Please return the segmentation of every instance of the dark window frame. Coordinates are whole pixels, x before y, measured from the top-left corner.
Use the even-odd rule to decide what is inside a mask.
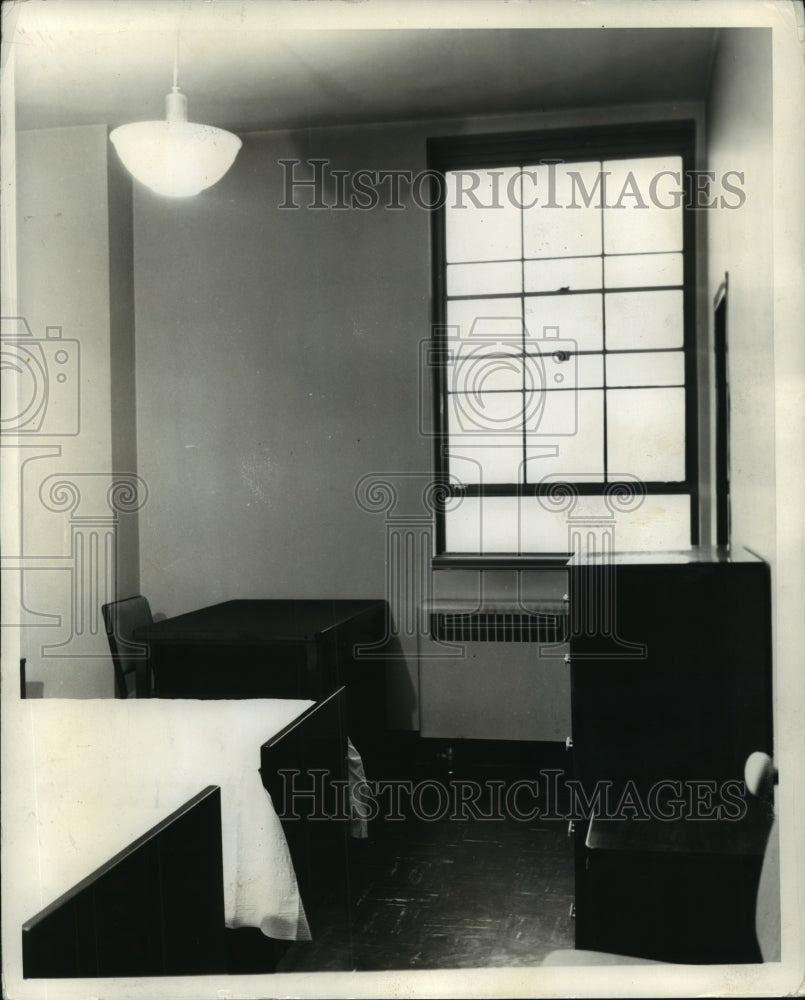
[[[551,160],[569,162],[668,155],[681,157],[685,204],[692,204],[692,176],[696,169],[696,125],[692,120],[625,125],[434,138],[427,140],[428,170],[438,175],[442,193],[446,190],[444,175],[453,170],[519,166]],[[696,316],[696,211],[687,207],[683,212],[683,342],[685,381],[685,480],[679,483],[645,482],[646,494],[682,494],[690,496],[690,544],[697,545],[700,537],[700,484],[699,480],[697,327]],[[453,497],[537,496],[546,491],[535,484],[450,484],[447,462],[447,394],[445,365],[433,365],[433,414],[436,496],[435,555],[446,555],[445,508]],[[433,358],[444,357],[447,322],[445,215],[443,200],[431,216],[432,311],[431,348]],[[603,495],[607,483],[568,482],[579,495]]]

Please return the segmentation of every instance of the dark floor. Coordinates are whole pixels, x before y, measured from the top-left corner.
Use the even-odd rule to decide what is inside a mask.
[[[315,941],[293,943],[278,963],[277,972],[305,971],[435,969],[537,965],[552,949],[573,947],[573,921],[568,913],[574,898],[573,853],[566,822],[542,819],[528,822],[512,819],[442,819],[430,822],[409,817],[401,821],[374,820],[368,841],[351,841],[352,927],[344,926],[343,920],[327,921]],[[503,769],[470,768],[476,777],[492,774],[516,781],[521,769],[508,762]],[[442,776],[455,773],[443,764]],[[427,760],[417,773],[427,773]]]
[[[313,942],[293,943],[281,960],[276,971],[394,970],[416,968],[459,968],[537,965],[552,949],[573,947],[573,925],[569,913],[573,897],[572,851],[564,824],[549,820],[526,824],[515,821],[408,821],[387,825],[381,836],[353,845],[352,881],[355,901],[353,927],[329,925]]]

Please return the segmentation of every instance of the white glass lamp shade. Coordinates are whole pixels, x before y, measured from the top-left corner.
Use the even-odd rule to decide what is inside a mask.
[[[157,194],[175,197],[186,197],[195,195],[218,182],[231,166],[242,144],[236,135],[215,127],[186,121],[186,100],[182,94],[175,90],[167,98],[167,120],[138,122],[118,127],[111,132],[110,137],[124,165],[133,176]]]

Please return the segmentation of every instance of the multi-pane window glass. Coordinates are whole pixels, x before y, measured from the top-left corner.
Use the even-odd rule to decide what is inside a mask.
[[[446,171],[445,266],[447,345],[444,379],[446,456],[451,480],[467,484],[537,485],[546,478],[603,483],[636,476],[662,493],[661,484],[680,484],[686,480],[686,406],[683,299],[683,208],[678,192],[683,169],[681,157],[667,156]]]

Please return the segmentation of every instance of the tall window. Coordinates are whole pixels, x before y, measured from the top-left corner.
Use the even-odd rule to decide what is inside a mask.
[[[566,535],[543,498],[559,483],[571,483],[593,512],[614,482],[633,481],[646,494],[628,547],[684,547],[697,540],[695,347],[692,314],[692,212],[685,210],[693,140],[690,126],[658,127],[629,132],[558,133],[433,141],[430,166],[442,176],[442,207],[434,219],[434,277],[437,416],[437,475],[451,497],[440,514],[437,535],[439,551],[530,552],[562,550]]]

